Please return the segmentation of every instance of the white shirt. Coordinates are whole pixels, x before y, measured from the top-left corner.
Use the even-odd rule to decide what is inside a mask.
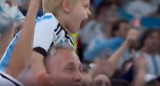
[[[12,77],[5,73],[1,72],[0,73],[0,86],[24,86],[22,83]]]
[[[0,9],[2,9],[2,13],[3,12],[8,16],[15,19],[21,19],[19,20],[23,19],[22,20],[25,18],[18,8],[18,6],[14,6],[10,7],[6,2],[6,0],[0,0]]]
[[[141,0],[138,0],[131,2],[126,9],[126,10],[128,13],[134,15],[132,16],[140,17],[140,18],[148,15],[156,11],[155,9],[154,11],[154,6],[153,8],[152,4],[145,2]]]
[[[42,17],[37,19],[36,27],[35,31],[34,40],[33,49],[37,51],[42,54],[42,55],[47,53],[51,46],[58,47],[63,47],[67,48],[74,49],[74,47],[72,39],[65,29],[61,26],[59,22],[52,13],[47,13],[42,16]]]
[[[147,74],[152,74],[156,76],[159,76],[160,72],[160,55],[156,54],[153,56],[150,55],[146,53],[144,53],[144,57],[146,58],[147,62]],[[138,52],[137,53],[137,57],[141,56],[140,55],[140,51]]]

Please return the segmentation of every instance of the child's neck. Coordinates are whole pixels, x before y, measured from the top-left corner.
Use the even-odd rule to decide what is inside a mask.
[[[69,35],[71,35],[71,33],[68,29],[67,23],[66,22],[66,18],[64,17],[56,16],[57,19],[61,25],[64,29],[64,30],[68,32]]]

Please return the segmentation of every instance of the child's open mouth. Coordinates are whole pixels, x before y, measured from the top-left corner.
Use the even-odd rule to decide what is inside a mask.
[[[81,21],[80,28],[81,29],[84,27],[87,22],[87,19],[85,19]]]

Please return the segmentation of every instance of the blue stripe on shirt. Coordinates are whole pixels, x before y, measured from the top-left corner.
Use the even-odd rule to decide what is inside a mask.
[[[0,62],[0,71],[5,72],[6,72],[6,70],[8,67],[9,63],[11,59],[12,54],[16,44],[17,44],[17,42],[20,36],[20,32],[19,32],[12,41],[8,47],[5,54]],[[48,16],[44,16],[42,17],[37,19],[36,23],[42,21],[43,20],[50,19],[53,17],[50,15],[46,15]]]
[[[154,55],[152,58],[152,61],[154,69],[154,73],[157,75],[159,73],[159,69],[158,64],[156,60],[156,57]]]
[[[3,11],[0,5],[0,13]]]
[[[36,22],[39,22],[43,20],[50,19],[53,17],[50,15],[46,15],[48,16],[43,16],[39,18],[37,18]]]
[[[19,32],[12,41],[9,45],[0,63],[0,71],[6,72],[6,70],[8,67],[9,63],[11,59],[12,54],[16,44],[20,36],[20,32]],[[17,62],[18,62],[18,61],[17,60]]]

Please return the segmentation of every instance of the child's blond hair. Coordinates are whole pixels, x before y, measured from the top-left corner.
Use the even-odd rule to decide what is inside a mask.
[[[50,12],[56,15],[61,8],[62,8],[62,4],[64,0],[43,0],[43,9],[44,13],[49,12]],[[75,5],[76,2],[80,0],[66,0],[69,4],[71,6]]]

